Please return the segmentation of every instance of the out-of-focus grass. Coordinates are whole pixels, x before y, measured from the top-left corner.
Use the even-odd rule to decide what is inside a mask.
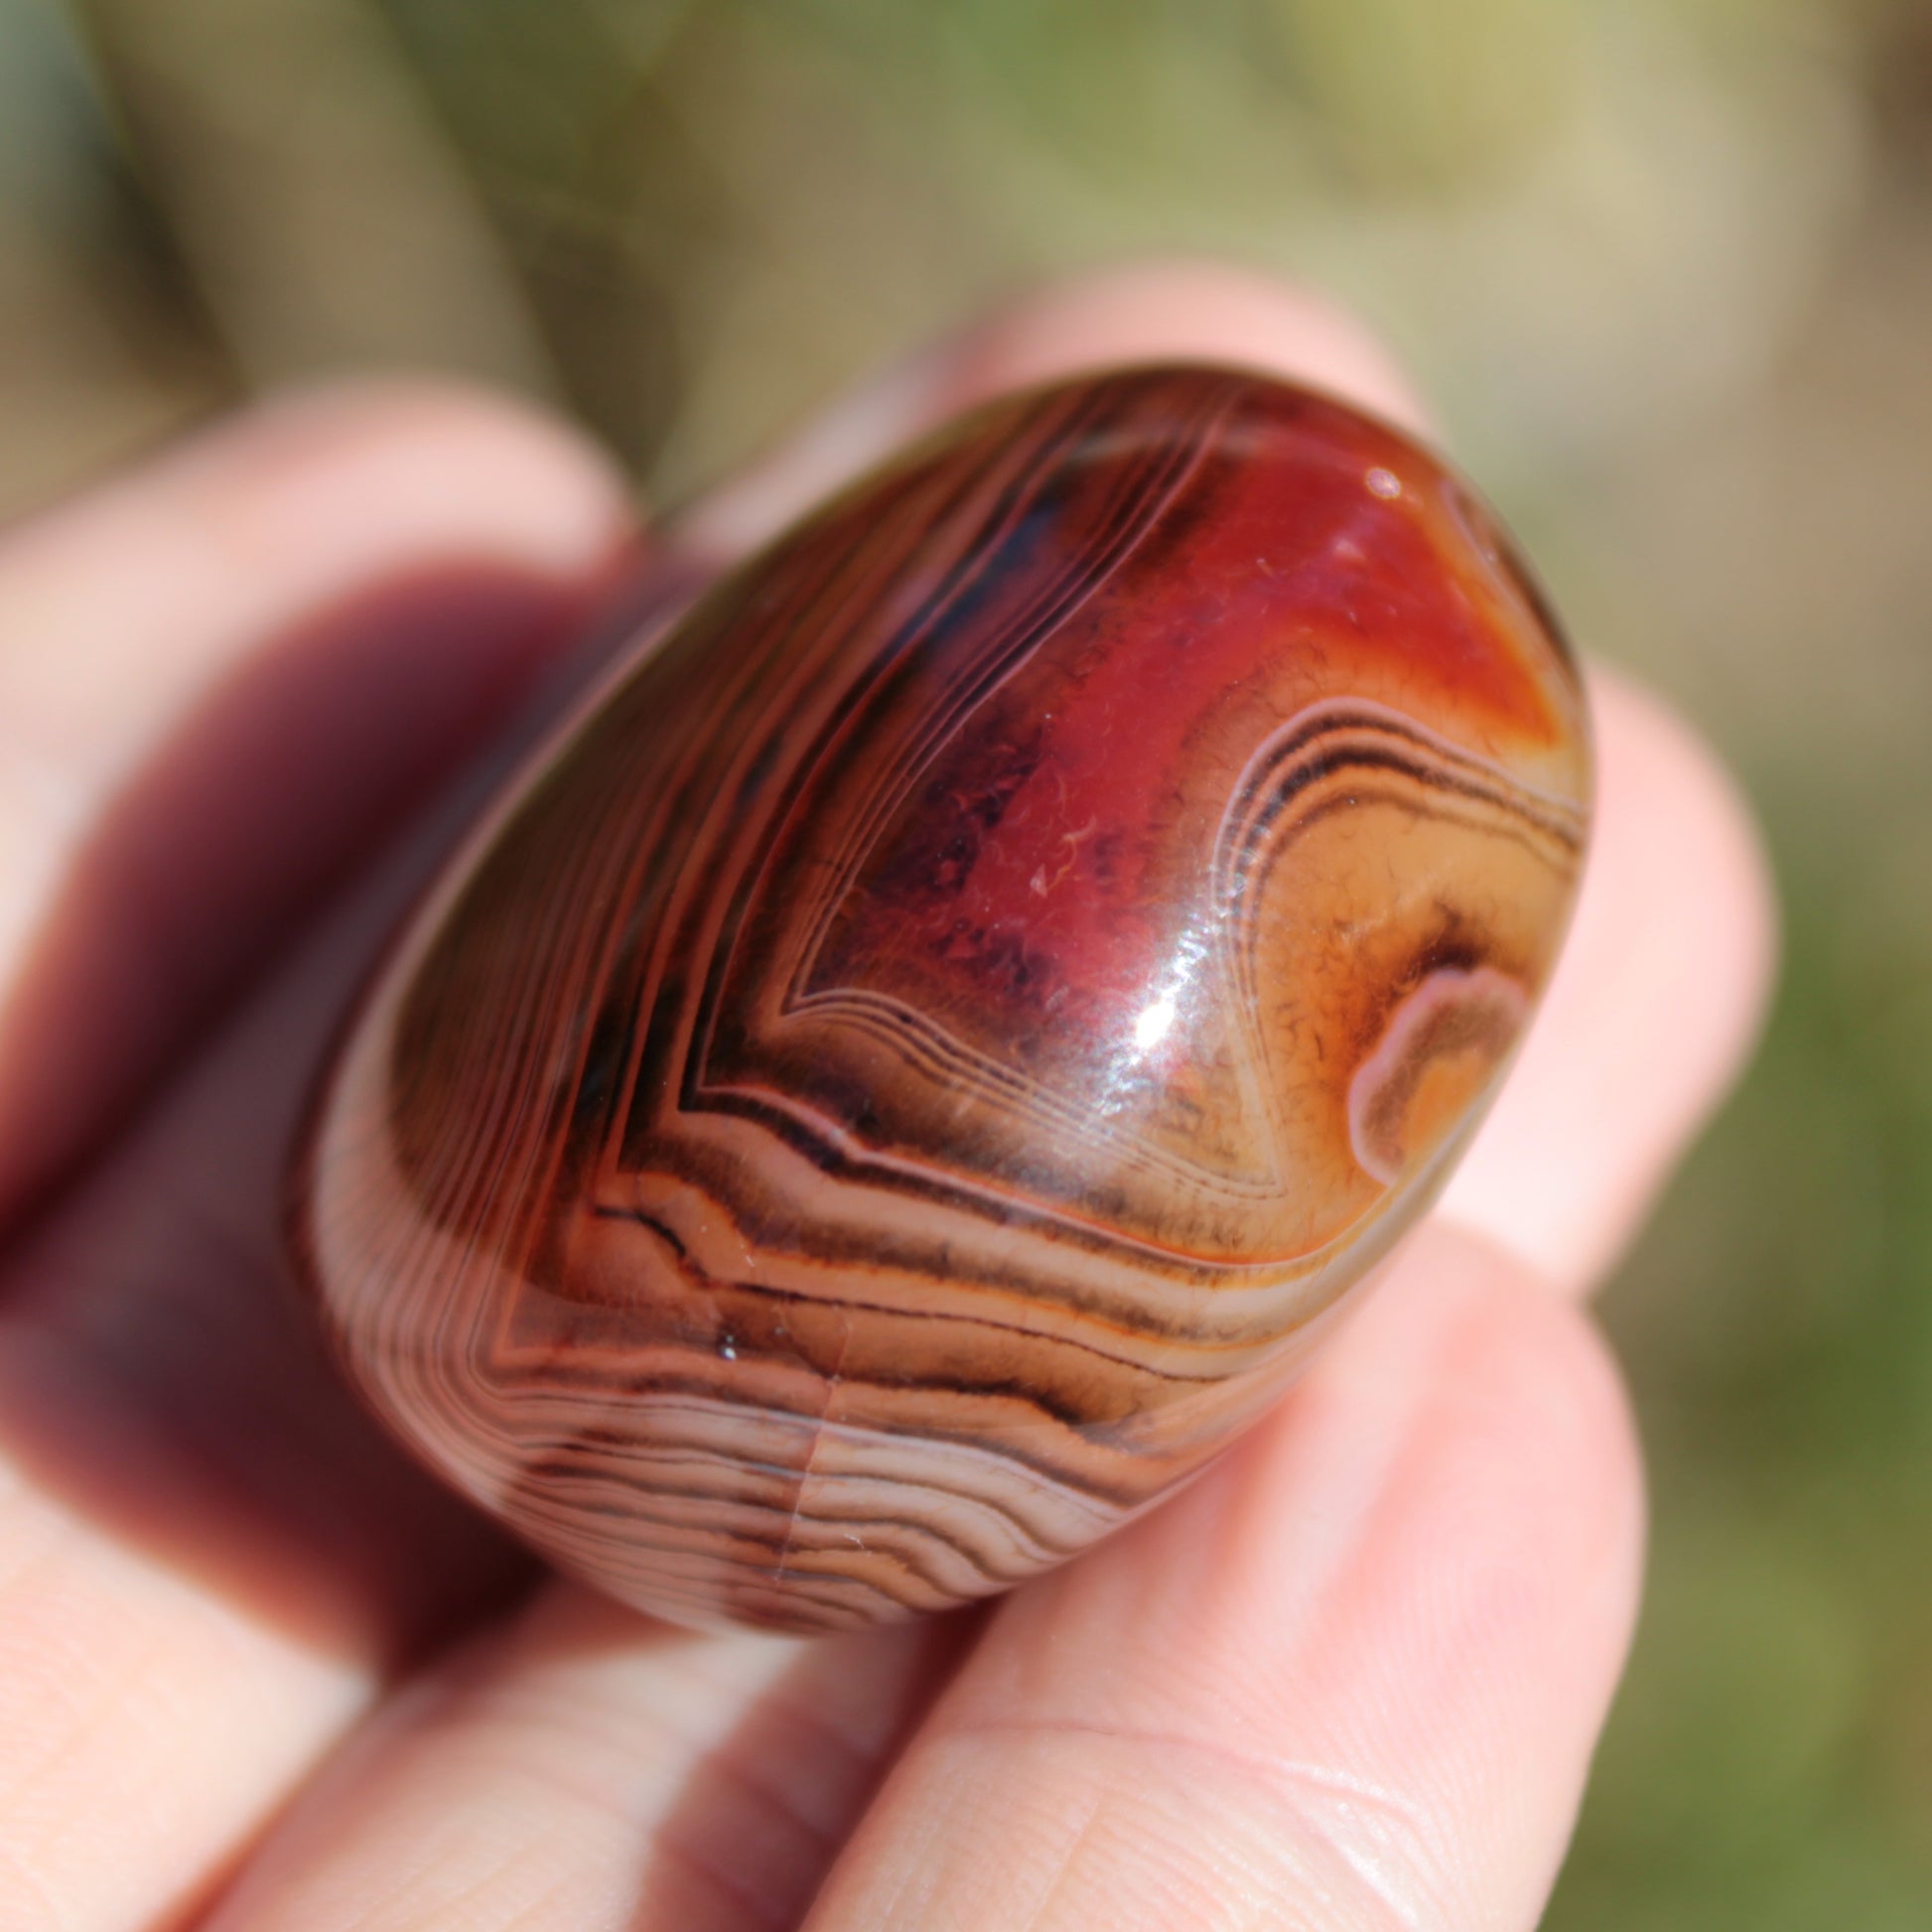
[[[702,485],[868,367],[1020,284],[1134,251],[1215,252],[1326,285],[1362,307],[1418,366],[1455,448],[1523,530],[1585,640],[1670,689],[1740,765],[1769,825],[1787,898],[1787,978],[1764,1057],[1606,1302],[1651,1448],[1656,1572],[1642,1636],[1550,1923],[1582,1932],[1750,1932],[1932,1925],[1932,557],[1924,481],[1932,456],[1932,18],[1911,0],[0,0],[0,512],[26,508],[261,384],[342,367],[428,365],[509,385],[575,408],[663,499]]]

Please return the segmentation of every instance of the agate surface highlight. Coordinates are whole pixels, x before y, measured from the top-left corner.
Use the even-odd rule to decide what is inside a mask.
[[[298,1167],[292,1232],[301,1270],[361,1396],[425,1459],[563,1567],[670,1618],[829,1629],[940,1608],[1003,1589],[1090,1545],[1201,1466],[1277,1396],[1349,1290],[1427,1204],[1477,1119],[1549,974],[1578,880],[1588,792],[1587,731],[1575,666],[1506,539],[1466,486],[1412,441],[1328,398],[1250,373],[1176,365],[1088,377],[987,407],[847,492],[721,583],[618,674],[498,803],[400,935],[321,1092]]]

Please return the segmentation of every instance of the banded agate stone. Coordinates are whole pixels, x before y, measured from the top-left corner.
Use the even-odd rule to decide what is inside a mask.
[[[647,638],[496,806],[402,932],[321,1090],[295,1178],[297,1257],[354,1387],[407,1445],[559,1565],[666,1617],[810,1629],[898,1617],[1000,1590],[1084,1549],[1199,1468],[1276,1397],[1348,1291],[1431,1199],[1479,1116],[1551,967],[1576,885],[1588,793],[1587,730],[1575,667],[1511,547],[1464,485],[1410,440],[1330,399],[1249,373],[1165,365],[1086,378],[986,407],[828,504]]]

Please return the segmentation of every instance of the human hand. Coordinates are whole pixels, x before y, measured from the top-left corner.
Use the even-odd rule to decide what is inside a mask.
[[[1082,1561],[981,1613],[812,1643],[658,1626],[531,1568],[463,1506],[405,1465],[340,1392],[280,1278],[278,1170],[304,1089],[358,973],[461,804],[378,867],[370,849],[453,764],[517,714],[627,565],[634,543],[615,481],[567,434],[482,399],[377,387],[273,407],[0,539],[0,1210],[10,1215],[0,1338],[0,1925],[97,1932],[207,1921],[224,1932],[813,1928],[813,1932],[1533,1925],[1556,1867],[1629,1629],[1642,1536],[1637,1464],[1613,1368],[1573,1300],[1599,1279],[1749,1041],[1769,958],[1767,898],[1749,830],[1709,759],[1652,700],[1599,678],[1600,825],[1569,953],[1509,1087],[1439,1210],[1281,1408],[1198,1484]],[[1174,353],[1271,366],[1414,423],[1401,380],[1350,325],[1290,295],[1215,270],[1111,276],[1038,302],[891,376],[655,545],[664,573],[728,559],[892,445],[997,389],[1094,363]]]

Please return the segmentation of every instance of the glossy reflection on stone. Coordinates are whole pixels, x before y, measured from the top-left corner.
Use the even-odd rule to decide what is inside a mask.
[[[987,407],[830,504],[727,580],[621,672],[482,826],[405,930],[321,1093],[295,1184],[296,1254],[354,1385],[404,1441],[557,1563],[669,1617],[828,1628],[940,1607],[1001,1589],[1083,1549],[1201,1465],[1280,1391],[1341,1296],[1429,1201],[1485,1101],[1549,972],[1579,872],[1587,786],[1587,734],[1575,669],[1497,527],[1461,484],[1412,442],[1332,401],[1253,374],[1167,366],[1079,380]]]

